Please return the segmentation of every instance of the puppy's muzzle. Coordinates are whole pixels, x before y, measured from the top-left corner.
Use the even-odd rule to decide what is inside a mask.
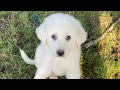
[[[59,56],[63,56],[64,55],[64,51],[62,50],[57,50],[58,57]]]

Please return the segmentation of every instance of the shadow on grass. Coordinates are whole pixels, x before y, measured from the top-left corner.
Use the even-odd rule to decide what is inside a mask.
[[[99,53],[99,50],[97,45],[93,45],[95,46],[92,46],[86,49],[83,45],[82,47],[84,48],[82,48],[83,54],[83,62],[82,66],[83,74],[83,79],[101,79],[102,77],[103,71],[102,67],[103,69],[103,60]],[[92,40],[93,39],[97,39],[95,38],[99,37],[100,33],[99,35],[99,21],[98,16],[99,18],[99,13],[97,12],[91,12],[87,14],[90,14],[85,17],[83,17],[83,18],[85,22],[84,28],[85,28],[85,29],[88,33],[88,39]],[[82,22],[83,23],[84,25],[84,22]]]
[[[103,60],[101,56],[100,56],[98,52],[97,45],[93,46],[91,46],[91,47],[87,49],[83,48],[83,63],[82,67],[83,71],[83,78],[86,79],[98,79],[102,78],[102,74],[103,70],[102,72],[103,68],[102,70],[103,66]]]

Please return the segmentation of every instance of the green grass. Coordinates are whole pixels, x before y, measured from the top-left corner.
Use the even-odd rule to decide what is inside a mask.
[[[31,79],[34,77],[35,71],[36,70],[35,66],[29,65],[28,65],[21,59],[19,49],[23,49],[27,53],[30,58],[34,58],[34,54],[36,48],[40,42],[37,38],[35,34],[35,26],[33,23],[32,18],[32,14],[36,13],[40,15],[41,21],[42,22],[46,16],[59,11],[41,11],[37,12],[29,11],[20,11],[16,12],[10,11],[9,12],[5,11],[0,11],[0,79]],[[82,47],[83,53],[81,57],[82,75],[83,79],[91,79],[89,78],[98,79],[120,79],[120,58],[115,56],[116,52],[113,52],[113,47],[117,46],[115,45],[120,45],[119,43],[120,39],[120,35],[119,24],[118,26],[114,28],[112,32],[108,34],[105,38],[96,45],[92,46],[87,49]],[[120,17],[120,12],[116,11],[107,12],[99,11],[63,11],[63,13],[67,13],[72,15],[76,17],[76,18],[80,20],[83,26],[88,33],[88,38],[92,39],[96,39],[98,37],[114,22]]]

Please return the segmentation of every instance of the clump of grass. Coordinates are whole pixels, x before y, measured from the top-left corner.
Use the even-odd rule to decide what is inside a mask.
[[[37,39],[34,37],[32,38],[33,33],[34,31],[34,27],[32,27],[31,23],[27,23],[30,21],[27,21],[28,20],[30,20],[27,17],[28,13],[26,14],[25,12],[21,12],[17,13],[16,12],[12,12],[8,28],[1,31],[0,36],[2,37],[0,41],[1,41],[0,46],[1,46],[0,53],[0,58],[1,58],[0,60],[1,64],[0,66],[5,68],[4,69],[0,74],[0,78],[11,78],[9,79],[14,78],[31,78],[30,75],[33,77],[31,74],[31,73],[33,74],[35,67],[27,65],[30,67],[28,69],[27,66],[20,57],[19,48],[23,48],[23,50],[25,46],[26,48],[26,45],[35,45],[32,47],[36,47],[37,45],[35,44],[37,44],[34,39]],[[24,37],[24,39],[22,39],[23,43],[22,42],[20,46],[20,44],[20,40],[18,40],[22,37]],[[34,50],[33,52],[32,50],[29,55],[31,56],[30,54],[33,54]],[[30,48],[28,49],[29,51],[32,46],[28,46]],[[14,17],[11,17],[13,16],[14,14]],[[20,34],[23,33],[23,35]],[[26,43],[30,42],[29,43],[29,44]],[[23,44],[23,47],[20,47],[22,46]],[[29,38],[31,37],[32,39]],[[26,40],[29,39],[28,41]],[[26,51],[28,52],[27,49]],[[32,73],[31,71],[32,69]],[[26,21],[25,20],[26,19]]]

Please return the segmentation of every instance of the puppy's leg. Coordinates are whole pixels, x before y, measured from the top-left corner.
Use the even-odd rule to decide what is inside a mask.
[[[80,73],[79,72],[75,73],[77,72],[67,72],[66,77],[68,79],[80,79]]]
[[[58,77],[56,75],[52,74],[49,76],[49,79],[58,79]]]
[[[49,71],[48,71],[45,69],[37,69],[34,79],[47,79],[49,76],[50,75]]]

